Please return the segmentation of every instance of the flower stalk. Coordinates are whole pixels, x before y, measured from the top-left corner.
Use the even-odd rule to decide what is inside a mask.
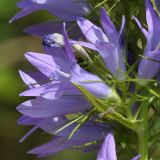
[[[137,132],[138,138],[138,142],[139,154],[141,155],[141,159],[139,160],[148,160],[148,101],[144,101],[142,105],[142,109],[141,116],[143,120],[142,124],[141,125],[141,126]]]

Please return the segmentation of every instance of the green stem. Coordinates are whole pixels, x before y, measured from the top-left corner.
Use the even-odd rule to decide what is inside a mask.
[[[142,116],[141,114],[143,121],[141,128],[137,131],[138,138],[139,152],[140,156],[141,154],[141,159],[139,160],[148,160],[148,109],[147,102],[144,102],[143,107]]]
[[[108,0],[105,0],[103,1],[94,7],[95,8],[97,8],[105,4]]]
[[[107,118],[113,120],[114,120],[126,127],[134,131],[138,131],[137,130],[142,122],[140,121],[134,121],[136,120],[132,121],[122,116],[121,114],[115,112],[103,118]]]

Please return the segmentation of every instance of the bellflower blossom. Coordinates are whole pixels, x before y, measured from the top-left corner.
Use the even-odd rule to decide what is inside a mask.
[[[46,10],[52,14],[57,16],[63,19],[68,20],[75,20],[77,17],[82,16],[89,14],[90,11],[89,6],[86,2],[85,0],[66,0],[68,1],[64,0],[22,0],[21,2],[17,3],[17,6],[22,10],[13,17],[10,21],[11,22],[27,15],[33,13],[31,12],[35,12],[39,10]]]
[[[151,4],[150,0],[145,0],[146,6],[146,17],[148,28],[148,30],[142,27],[140,23],[136,17],[133,17],[134,19],[137,23],[140,29],[141,29],[147,40],[146,48],[144,52],[144,56],[145,56],[140,62],[138,70],[138,77],[141,78],[150,79],[156,76],[160,70],[160,63],[154,61],[160,61],[160,27],[159,29],[160,23],[160,18],[156,12],[153,8],[152,4]],[[148,58],[150,59],[147,59]]]
[[[79,43],[84,46],[92,49],[98,51],[106,65],[107,69],[115,76],[119,79],[123,79],[124,78],[125,66],[124,60],[125,56],[125,51],[123,43],[123,38],[125,22],[125,17],[123,16],[121,28],[119,32],[119,34],[111,20],[107,14],[104,8],[102,8],[101,11],[101,23],[104,30],[104,33],[103,30],[91,22],[87,19],[83,18],[82,17],[78,18],[77,22],[80,28],[84,35],[90,43],[80,42]]]
[[[28,53],[26,54],[26,58],[36,67],[49,79],[52,81],[31,89],[21,94],[21,95],[26,96],[40,96],[44,95],[46,97],[47,95],[49,99],[52,99],[58,97],[64,90],[65,94],[69,94],[67,92],[79,94],[75,87],[70,83],[73,82],[77,83],[83,86],[96,96],[99,98],[105,98],[109,95],[111,94],[111,89],[103,83],[99,82],[100,83],[94,82],[90,83],[86,82],[90,80],[95,81],[100,81],[99,77],[88,72],[81,68],[76,62],[76,60],[74,54],[72,50],[66,34],[66,31],[64,29],[64,35],[65,47],[66,53],[62,48],[56,47],[54,47],[54,51],[52,55],[44,54],[32,53]],[[60,51],[57,53],[55,52]]]
[[[117,160],[116,152],[115,141],[113,136],[112,133],[111,133],[107,134],[107,135],[102,145],[100,150],[99,151],[97,158],[97,160]],[[137,156],[130,160],[138,160],[141,156],[139,155]]]
[[[106,98],[112,95],[112,90],[105,84],[101,82],[86,82],[89,81],[98,81],[101,79],[99,77],[86,71],[80,67],[77,63],[68,38],[64,25],[63,29],[63,33],[65,46],[65,50],[58,47],[59,53],[54,54],[27,53],[26,57],[39,71],[33,74],[27,74],[20,70],[20,74],[24,82],[28,85],[29,89],[21,94],[23,96],[32,96],[37,97],[20,104],[17,108],[18,111],[23,114],[22,118],[19,121],[20,124],[27,125],[31,125],[35,126],[20,140],[22,141],[38,128],[42,129],[47,132],[57,136],[50,142],[32,150],[28,153],[36,154],[41,157],[52,154],[67,148],[75,146],[82,145],[86,143],[103,139],[103,134],[106,130],[103,124],[98,124],[96,125],[90,120],[81,127],[70,139],[66,141],[67,138],[77,125],[73,124],[61,131],[56,134],[56,131],[62,127],[70,121],[64,116],[73,113],[82,113],[85,115],[86,110],[91,110],[91,104],[85,99],[81,93],[72,83],[75,83],[81,85],[98,98]]]
[[[34,126],[30,132],[24,137],[20,140],[22,141],[34,131],[38,128],[41,128],[43,131],[54,135],[54,139],[47,143],[37,147],[29,151],[30,154],[35,154],[39,156],[40,157],[49,156],[47,155],[53,154],[66,149],[71,148],[75,146],[81,146],[85,144],[86,143],[98,140],[102,140],[103,138],[103,134],[106,133],[106,129],[110,130],[109,129],[109,128],[102,124],[96,124],[96,125],[92,122],[91,121],[86,123],[80,128],[74,134],[71,138],[67,140],[67,139],[71,132],[75,128],[77,124],[75,124],[75,123],[64,129],[60,132],[56,134],[55,135],[55,131],[63,126],[68,123],[69,123],[69,120],[64,116],[55,117],[41,118],[35,118],[24,116],[22,116],[19,120],[18,124],[25,125],[32,125]]]
[[[143,28],[137,18],[133,17],[144,34],[147,40],[144,56],[140,61],[139,67],[136,63],[127,63],[124,34],[125,24],[125,17],[123,16],[120,30],[118,31],[103,7],[100,11],[100,21],[103,28],[97,27],[96,19],[94,23],[83,17],[90,14],[91,0],[89,4],[87,0],[23,0],[17,4],[22,10],[11,19],[12,21],[39,10],[46,10],[60,18],[60,19],[47,22],[29,27],[25,31],[30,34],[35,35],[43,39],[44,54],[33,52],[27,52],[25,55],[26,59],[33,65],[34,69],[32,72],[26,73],[20,70],[19,72],[22,79],[28,88],[23,92],[19,96],[27,96],[32,98],[20,104],[17,109],[22,115],[17,122],[22,125],[32,126],[31,130],[19,141],[22,142],[36,130],[40,128],[43,132],[54,136],[52,140],[31,150],[27,153],[36,155],[39,157],[47,156],[69,148],[78,149],[83,149],[83,151],[92,151],[101,147],[97,156],[97,160],[117,160],[116,148],[123,147],[125,154],[130,150],[131,156],[118,152],[118,158],[127,157],[131,157],[138,152],[138,155],[131,160],[148,159],[154,159],[154,155],[147,155],[152,152],[156,153],[159,143],[158,138],[159,128],[159,107],[160,103],[159,96],[159,83],[153,79],[158,77],[160,69],[160,32],[160,19],[157,11],[155,5],[159,6],[159,0],[154,1],[145,0],[146,8],[147,29]],[[108,6],[113,3],[110,11],[119,4],[125,7],[127,3],[132,4],[134,3],[127,1],[125,3],[117,1],[116,3],[110,1]],[[96,16],[97,8],[107,2],[91,1],[96,5],[91,16]],[[130,46],[131,42],[129,39],[127,56],[130,57],[130,52],[137,53],[137,48]],[[115,131],[120,143],[116,146],[112,132]],[[145,86],[139,85],[142,82],[141,77],[146,82],[151,79],[150,83]],[[127,26],[127,35],[134,29]],[[137,63],[140,57],[134,56]],[[137,142],[133,137],[137,134]],[[63,19],[68,22],[62,23]],[[73,24],[77,19],[77,24]],[[132,14],[132,11],[126,14]]]

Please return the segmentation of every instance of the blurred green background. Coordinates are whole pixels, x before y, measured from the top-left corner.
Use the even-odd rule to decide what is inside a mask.
[[[48,135],[42,134],[42,131],[38,131],[29,137],[25,142],[21,143],[18,142],[23,135],[31,128],[20,126],[16,122],[21,115],[16,111],[16,106],[25,100],[24,98],[18,96],[19,93],[25,89],[25,87],[22,82],[19,76],[18,70],[21,69],[26,71],[28,64],[24,58],[24,53],[28,51],[34,51],[41,52],[41,41],[36,38],[29,36],[23,33],[23,29],[27,26],[29,26],[38,22],[42,22],[52,18],[47,12],[39,12],[26,17],[11,24],[8,23],[9,19],[19,10],[16,7],[16,3],[19,0],[0,0],[0,160],[33,160],[38,159],[34,156],[28,155],[27,151],[47,141],[52,137],[48,137]],[[69,160],[94,159],[91,154],[83,154],[78,151],[65,151],[57,154],[57,155],[41,159],[44,160]]]

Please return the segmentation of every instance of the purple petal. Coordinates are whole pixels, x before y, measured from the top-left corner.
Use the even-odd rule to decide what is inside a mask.
[[[96,124],[92,123],[86,123],[80,127],[74,134],[71,138],[73,140],[83,140],[87,139],[88,141],[92,141],[100,139],[103,139],[103,135],[106,134],[107,130],[110,129],[109,126],[103,125]],[[55,133],[55,131],[59,129],[61,127],[69,123],[69,122],[70,121],[63,117],[53,117],[55,118],[50,118],[42,124],[41,124],[40,128],[44,130],[46,132],[55,135]],[[71,131],[75,128],[77,124],[74,123],[60,132],[56,134],[56,135],[64,137],[68,138],[67,137],[70,135]]]
[[[124,38],[124,30],[126,22],[125,16],[122,17],[122,22],[121,26],[118,37],[118,43],[120,46],[121,49],[121,45],[123,44],[121,44]]]
[[[22,137],[19,141],[21,143],[22,142],[34,132],[39,128],[39,126],[43,121],[44,120],[41,121],[36,125],[28,132],[26,133],[28,134],[24,134],[26,135]]]
[[[35,80],[31,77],[22,71],[20,69],[19,73],[24,83],[28,86],[29,86],[29,88],[39,87],[39,85],[36,80]]]
[[[48,143],[42,145],[36,148],[35,148],[28,152],[28,153],[33,154],[42,154],[44,152],[53,148],[55,148],[62,145],[59,144],[62,144],[65,140],[65,138],[63,137],[57,137],[55,138],[51,141]]]
[[[108,42],[108,39],[100,27],[98,27],[88,20],[84,18],[79,18],[78,17],[77,22],[82,32],[89,41],[90,42],[94,44],[97,42],[95,41],[103,41]]]
[[[50,133],[54,127],[55,130],[57,128],[55,127],[60,127],[60,126],[65,124],[67,122],[66,118],[62,117],[46,118],[29,118],[31,117],[26,118],[26,116],[23,116],[23,120],[22,118],[21,122],[25,123],[26,126],[26,122],[28,125],[28,122],[33,124],[34,123],[35,123],[33,128],[28,132],[26,133],[28,134],[24,134],[26,135],[22,137],[20,141],[21,142],[23,141],[35,131],[39,128],[40,128]]]
[[[53,84],[47,87],[41,92],[41,96],[44,98],[51,99],[55,99],[59,98],[62,94],[68,96],[73,95],[77,96],[75,95],[81,95],[81,93],[71,82],[67,80],[68,81],[64,81],[58,84],[54,84],[53,86]]]
[[[39,118],[33,118],[25,116],[21,116],[18,121],[18,124],[23,125],[35,125],[41,121],[43,119]]]
[[[62,47],[49,47],[45,46],[44,49],[46,54],[48,54],[52,56],[57,66],[58,65],[62,71],[66,73],[70,73],[70,66],[71,60],[69,58],[68,53],[66,53],[65,49]]]
[[[114,43],[118,40],[118,33],[113,23],[110,18],[107,14],[106,10],[103,8],[101,10],[101,23],[106,34],[109,40],[110,41]]]
[[[55,99],[59,97],[63,92],[64,91],[60,89],[61,87],[62,82],[54,81],[50,82],[52,83],[47,83],[38,87],[27,90],[21,93],[20,96],[32,96],[39,97],[39,96],[49,99]],[[48,93],[51,92],[50,94]]]
[[[53,14],[66,20],[74,20],[78,17],[80,16],[84,16],[90,13],[90,10],[87,3],[85,3],[85,0],[83,0],[80,2],[73,2],[73,0],[63,0],[57,1],[57,0],[53,2],[53,0],[48,0],[48,6],[46,8],[49,12]],[[70,9],[71,8],[73,9]]]
[[[56,100],[52,100],[42,99],[41,98],[37,99],[33,99],[25,102],[18,106],[17,109],[18,111],[27,116],[35,118],[43,118],[47,117],[64,115],[66,114],[80,112],[85,110],[89,108],[90,106],[88,102],[81,96],[61,96],[60,98]]]
[[[97,160],[117,160],[116,153],[115,143],[114,138],[112,134],[108,134],[105,139],[99,152],[97,158]]]
[[[146,6],[146,21],[147,19],[148,28],[149,32],[153,32],[155,30],[159,30],[159,27],[157,26],[155,26],[155,24],[159,24],[160,20],[160,17],[159,19],[158,15],[153,8],[153,7],[150,0],[145,0]]]
[[[46,75],[46,76],[51,78],[56,73],[57,65],[56,65],[54,60],[52,56],[44,54],[37,53],[31,52],[29,52],[25,54],[25,56],[31,64],[32,64],[38,69],[45,75]]]
[[[48,155],[53,154],[60,151],[68,148],[74,146],[81,145],[88,142],[95,140],[99,140],[103,138],[103,128],[99,127],[99,128],[94,125],[85,125],[80,128],[73,136],[71,139],[67,140],[66,139],[69,135],[69,134],[73,129],[75,126],[72,125],[71,127],[66,129],[59,134],[57,135],[66,136],[63,138],[58,138],[59,139],[63,140],[59,142],[60,143],[55,145],[56,142],[57,144],[57,137],[56,139],[52,139],[54,140],[50,142],[34,149],[29,152],[29,153],[34,154],[40,154],[40,156],[44,156]]]
[[[24,31],[25,32],[34,36],[42,37],[49,34],[56,33],[62,34],[63,26],[63,21],[54,20],[55,21],[51,20],[53,21],[50,21],[42,23],[36,24],[26,28]],[[82,35],[80,30],[78,26],[73,27],[73,22],[67,22],[66,25],[66,30],[68,30],[68,34],[70,38],[79,39],[80,36],[81,38],[81,34]],[[71,28],[72,26],[72,30]]]
[[[63,27],[63,34],[64,38],[65,48],[66,53],[68,56],[69,61],[71,66],[76,63],[76,61],[75,56],[70,44],[67,33],[66,34],[65,24],[64,22]]]
[[[88,6],[88,4],[84,3],[86,1],[81,1],[81,4],[80,2],[76,3],[71,0],[49,0],[45,1],[33,0],[31,1],[23,1],[18,3],[18,6],[21,8],[23,8],[22,11],[21,11],[14,16],[10,21],[11,22],[15,20],[25,16],[32,13],[33,12],[40,10],[47,10],[52,14],[62,18],[66,20],[75,20],[77,17],[86,15],[87,14],[91,11],[90,10]],[[71,8],[73,9],[70,9]]]
[[[27,15],[37,11],[43,8],[40,6],[32,5],[34,6],[28,7],[30,8],[25,8],[18,13],[10,19],[9,23],[11,23],[16,20],[21,18]]]
[[[59,152],[63,150],[71,148],[73,146],[81,145],[85,143],[86,141],[66,140],[66,139],[62,137],[57,137],[59,138],[54,139],[50,142],[40,146],[28,152],[28,153],[33,154],[37,154],[39,158],[40,157],[43,157]]]
[[[133,158],[130,160],[140,160],[138,159],[142,156],[140,155],[138,155]]]
[[[106,85],[102,81],[99,77],[88,72],[83,69],[78,65],[75,65],[72,70],[71,76],[72,75],[71,81],[80,85],[87,89],[89,91],[97,97],[100,98],[104,98],[108,97],[111,93],[111,89]]]
[[[160,61],[160,51],[155,51],[153,52],[148,52],[146,56],[147,57],[153,59],[153,60],[151,60],[143,58],[140,63],[139,66],[138,73],[138,77],[141,78],[150,79],[156,76],[160,70],[160,63],[158,62],[152,61],[155,60],[156,60]]]
[[[116,46],[112,43],[101,42],[97,42],[96,45],[99,50],[99,53],[102,57],[106,65],[106,66],[111,73],[119,79],[123,79],[124,78],[124,74],[123,72],[125,71],[124,58],[122,54],[120,55],[117,50]]]
[[[148,37],[148,33],[146,29],[142,27],[142,26],[139,20],[134,16],[131,18],[136,22],[138,26],[145,36],[147,38]]]
[[[146,4],[146,18],[148,26],[149,35],[148,39],[149,38],[151,45],[149,50],[152,51],[156,49],[157,50],[156,48],[158,47],[159,50],[160,48],[160,43],[159,45],[160,37],[160,28],[159,30],[160,23],[160,19],[158,15],[155,10],[154,10],[152,5],[150,1],[151,0],[145,0]]]

